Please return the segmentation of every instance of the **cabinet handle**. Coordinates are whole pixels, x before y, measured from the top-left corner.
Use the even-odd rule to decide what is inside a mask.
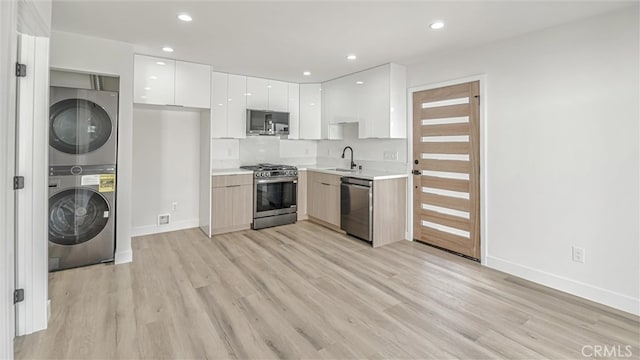
[[[320,184],[329,186],[332,184],[322,182]]]
[[[225,187],[239,187],[242,185],[237,184],[239,185],[228,185]]]

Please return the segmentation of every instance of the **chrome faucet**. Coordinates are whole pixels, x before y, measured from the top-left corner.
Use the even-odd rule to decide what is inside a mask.
[[[351,152],[350,169],[354,169],[358,166],[356,164],[353,160],[353,150],[350,146],[346,146],[343,150],[341,157],[341,158],[345,158],[345,153],[348,148]]]

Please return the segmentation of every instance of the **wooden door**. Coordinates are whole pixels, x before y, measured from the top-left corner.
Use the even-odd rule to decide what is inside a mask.
[[[479,137],[479,81],[421,91],[413,94],[413,151],[414,239],[468,256],[475,259],[480,259]]]

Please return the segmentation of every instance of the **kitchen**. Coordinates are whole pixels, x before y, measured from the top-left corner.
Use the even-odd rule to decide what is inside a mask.
[[[121,34],[107,35],[110,26],[97,20],[94,26],[78,24],[77,14],[91,12],[114,16],[107,6],[55,2],[49,66],[55,71],[119,77],[117,190],[114,270],[147,293],[135,293],[160,308],[165,320],[132,303],[145,328],[134,327],[139,334],[174,335],[180,320],[150,293],[176,293],[160,281],[159,274],[181,278],[199,286],[196,296],[210,305],[220,302],[221,308],[207,307],[203,310],[212,319],[237,312],[220,299],[241,299],[246,308],[262,309],[266,320],[271,315],[260,300],[265,292],[251,293],[260,281],[287,287],[305,283],[288,272],[293,269],[313,285],[319,303],[337,310],[345,286],[360,290],[357,304],[376,310],[389,309],[382,318],[384,331],[438,332],[421,313],[413,315],[380,290],[384,286],[398,292],[415,278],[410,269],[429,269],[415,286],[430,299],[448,334],[421,349],[406,343],[397,344],[359,322],[360,336],[326,313],[326,327],[303,326],[322,340],[316,344],[330,357],[419,356],[425,348],[444,357],[443,348],[462,331],[483,344],[507,341],[493,333],[477,334],[472,326],[460,328],[466,317],[451,311],[455,305],[470,317],[463,304],[453,300],[445,306],[427,294],[451,295],[433,274],[445,275],[441,268],[493,274],[494,269],[508,274],[507,282],[491,283],[488,291],[498,291],[509,283],[524,284],[536,294],[550,292],[537,283],[594,301],[599,315],[603,303],[628,316],[637,313],[636,258],[637,197],[624,195],[625,189],[636,194],[637,160],[637,121],[635,80],[637,9],[628,3],[605,11],[606,3],[558,6],[555,20],[533,15],[540,27],[463,45],[456,48],[437,47],[425,56],[407,54],[396,48],[373,61],[373,53],[346,47],[328,57],[308,50],[314,63],[305,67],[286,56],[264,56],[261,69],[249,60],[254,49],[233,47],[237,52],[187,45],[188,25],[205,35],[208,21],[201,20],[206,11],[173,8],[165,3],[153,12],[165,12],[168,39],[141,44]],[[466,82],[480,84],[478,218],[478,264],[405,239],[417,239],[414,213],[413,171],[429,161],[414,157],[413,94]],[[257,186],[267,170],[245,171],[239,167],[266,163],[296,167],[270,170],[297,176],[295,224],[254,230]],[[373,248],[356,229],[347,237],[341,227],[341,180],[351,177],[373,180],[372,206],[390,202],[398,218],[373,219]],[[141,84],[138,56],[153,58],[152,64],[186,63],[208,67],[209,83],[199,88],[206,76],[198,76],[180,90],[177,72],[172,87]],[[288,135],[248,135],[246,109],[289,113]],[[238,11],[253,19],[282,10],[282,17],[291,16],[301,5],[222,4],[214,19],[221,23],[224,11]],[[404,66],[404,91],[363,91],[378,78],[355,79],[360,74],[382,69],[388,73]],[[311,350],[302,339],[280,325],[292,342],[279,338],[274,342],[292,356]],[[428,28],[432,20],[422,22],[426,43],[458,33],[448,18],[442,33]],[[588,203],[579,194],[603,186],[614,191],[619,204],[595,195]],[[267,357],[282,357],[261,345],[240,351],[242,341],[232,346],[240,357],[254,357],[264,350]],[[336,11],[359,11],[356,5],[312,5],[320,17]],[[170,100],[146,103],[144,88],[164,89]],[[62,332],[59,302],[52,296],[52,316],[48,326]],[[244,273],[229,272],[225,279],[219,267],[205,263],[203,253]],[[401,182],[384,201],[374,200],[384,181]],[[160,355],[163,348],[171,358],[181,354],[158,344],[157,349],[141,347],[139,355]],[[100,270],[68,270],[88,282],[92,276],[109,277]],[[454,355],[497,356],[462,341],[467,350]],[[248,328],[234,317],[231,322],[254,335],[270,332],[259,324]],[[393,243],[376,247],[375,235],[389,229]],[[348,334],[360,346],[340,348],[339,334]],[[166,341],[174,350],[200,335],[190,332],[179,337],[180,345]],[[177,98],[194,99],[208,92],[208,104],[186,104]],[[312,274],[325,268],[329,277],[345,277],[330,284]],[[552,310],[582,316],[583,307],[563,307]],[[130,17],[145,13],[143,3],[132,3]],[[486,5],[485,14],[498,14],[505,4]],[[400,8],[380,3],[373,8],[395,14]],[[304,298],[309,304],[296,309],[294,299],[282,300],[296,310],[314,306],[311,298]],[[612,118],[618,126],[601,127],[597,118]],[[545,356],[576,354],[575,349],[565,353],[555,346]],[[64,280],[52,281],[51,294],[59,294]],[[44,328],[39,317],[24,334]],[[261,131],[278,132],[266,117]],[[188,10],[194,21],[190,23],[175,18]],[[345,305],[360,320],[370,315]],[[607,103],[619,104],[612,116],[606,115]],[[377,116],[374,127],[367,125],[367,111]],[[602,21],[606,30],[591,28],[595,18]],[[614,91],[605,91],[593,83],[610,83]],[[375,226],[386,219],[393,225],[376,231]],[[477,304],[491,314],[490,306],[483,297]],[[51,85],[62,85],[64,78],[51,76]],[[450,288],[459,297],[467,289],[456,286]],[[511,358],[527,352],[515,345]],[[454,181],[446,185],[454,193],[461,183]],[[320,323],[318,310],[306,315]],[[210,233],[214,249],[203,246]],[[19,357],[39,356],[20,349]],[[137,273],[147,266],[158,274]],[[152,259],[172,265],[163,270]],[[507,313],[512,307],[500,307],[495,314]],[[24,336],[18,338],[19,347],[28,346]],[[602,98],[585,108],[584,100]],[[616,162],[605,154],[623,154]],[[412,292],[407,298],[424,306]],[[297,321],[278,312],[278,319]],[[277,262],[289,260],[289,271]],[[635,330],[635,318],[624,324]],[[195,349],[188,357],[205,356]],[[568,42],[578,49],[574,52],[566,50]],[[213,284],[224,288],[215,296]],[[60,280],[67,270],[52,274]],[[605,173],[621,174],[613,181]],[[393,122],[394,113],[406,121]],[[282,38],[296,38],[288,30]],[[427,125],[438,131],[445,125]],[[357,269],[358,264],[377,277]],[[459,132],[458,122],[448,127]],[[278,270],[278,278],[265,277]],[[173,54],[161,49],[172,45]],[[453,229],[459,223],[446,220]],[[22,303],[17,314],[27,311]],[[574,329],[571,321],[561,326]],[[425,198],[439,200],[430,192]],[[393,266],[385,269],[383,258]],[[391,106],[396,100],[406,106]],[[175,323],[163,328],[169,318]]]

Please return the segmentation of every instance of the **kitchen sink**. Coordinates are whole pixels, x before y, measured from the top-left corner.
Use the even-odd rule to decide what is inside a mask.
[[[354,169],[336,168],[332,168],[328,169],[325,169],[330,171],[345,172],[355,172],[358,170]]]

